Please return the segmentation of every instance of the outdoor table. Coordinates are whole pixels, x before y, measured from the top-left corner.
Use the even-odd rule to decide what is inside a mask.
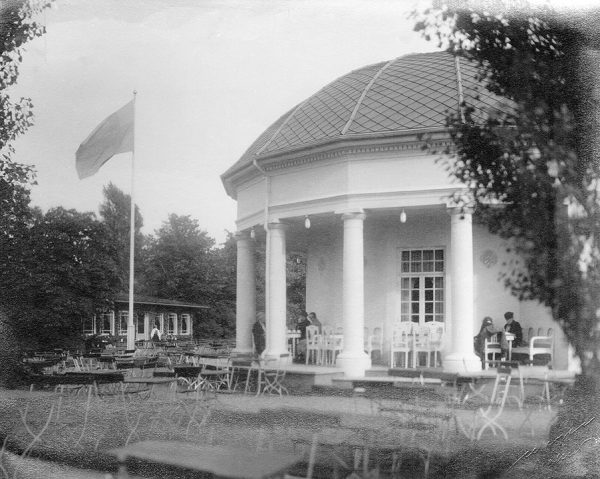
[[[259,452],[223,446],[209,446],[173,441],[145,441],[120,448],[110,450],[109,454],[116,456],[119,463],[118,479],[128,478],[127,465],[128,458],[182,468],[209,474],[213,477],[235,479],[257,479],[270,478],[280,474],[303,460],[303,455],[278,452]]]

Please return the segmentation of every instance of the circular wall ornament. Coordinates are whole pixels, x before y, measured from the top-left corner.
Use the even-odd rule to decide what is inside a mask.
[[[482,253],[480,257],[480,261],[487,267],[489,268],[497,263],[498,259],[497,255],[493,250],[487,249]]]

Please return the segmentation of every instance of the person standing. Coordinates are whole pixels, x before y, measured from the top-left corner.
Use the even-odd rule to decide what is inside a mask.
[[[252,331],[254,341],[254,345],[256,354],[260,356],[264,351],[266,347],[266,320],[264,312],[258,312],[256,316],[256,320],[253,326]]]
[[[156,323],[150,334],[150,337],[153,342],[157,342],[161,340],[162,333],[161,332],[158,328],[158,326]]]

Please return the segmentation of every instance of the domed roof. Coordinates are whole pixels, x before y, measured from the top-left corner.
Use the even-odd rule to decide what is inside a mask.
[[[422,130],[441,129],[445,127],[447,114],[458,111],[461,95],[470,106],[475,106],[475,116],[483,117],[488,109],[499,107],[499,98],[487,91],[476,79],[477,66],[462,58],[457,62],[454,56],[446,52],[412,54],[360,68],[337,79],[286,113],[267,129],[222,177],[226,177],[257,159],[271,157],[341,140],[394,136]]]

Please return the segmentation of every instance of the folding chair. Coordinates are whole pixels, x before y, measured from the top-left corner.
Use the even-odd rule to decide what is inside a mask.
[[[486,409],[480,408],[478,412],[478,418],[482,419],[483,423],[476,436],[477,440],[481,439],[484,431],[489,428],[495,436],[497,431],[501,432],[505,439],[508,440],[508,436],[505,429],[498,421],[504,410],[505,403],[509,397],[517,399],[517,401],[520,409],[523,401],[515,396],[509,396],[512,376],[512,370],[511,363],[501,362],[498,367],[495,381],[491,397],[490,404]],[[520,386],[522,392],[522,379]]]
[[[278,357],[266,358],[261,361],[261,370],[259,374],[260,380],[258,388],[258,392],[261,394],[270,393],[277,393],[282,397],[283,393],[290,394],[282,383],[285,378],[286,371],[283,367],[284,362],[289,358],[289,353],[282,354]],[[276,368],[268,368],[270,362]]]

